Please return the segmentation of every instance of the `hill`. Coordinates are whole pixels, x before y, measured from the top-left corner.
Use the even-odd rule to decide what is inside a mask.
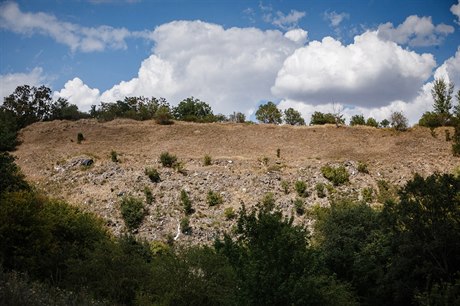
[[[307,207],[314,204],[328,205],[328,198],[343,192],[361,197],[362,188],[373,188],[373,203],[377,205],[378,182],[384,180],[393,185],[402,185],[416,173],[427,175],[436,172],[450,172],[459,165],[460,159],[451,155],[451,142],[446,141],[445,128],[436,129],[434,137],[428,128],[417,127],[405,132],[364,127],[309,126],[304,127],[218,123],[202,124],[179,122],[165,126],[149,121],[116,120],[103,123],[93,120],[36,122],[22,130],[20,136],[22,143],[14,153],[20,166],[28,179],[49,194],[102,216],[116,234],[125,229],[120,216],[119,202],[123,196],[130,195],[144,199],[144,188],[151,189],[155,199],[151,205],[147,205],[148,213],[138,233],[150,240],[175,236],[180,219],[184,216],[180,201],[180,192],[183,188],[189,193],[195,212],[190,216],[191,234],[178,237],[182,241],[212,241],[216,232],[228,229],[233,222],[224,215],[224,209],[232,207],[236,212],[243,203],[248,206],[256,205],[268,191],[274,193],[277,205],[287,214],[296,215],[296,222],[309,222],[303,217],[295,214],[293,201],[298,198],[294,186],[296,181],[301,180],[307,184],[308,195],[303,200]],[[350,175],[350,183],[335,187],[321,174],[321,167],[344,165]],[[178,156],[186,171],[182,173],[160,166],[159,156],[164,151]],[[209,190],[220,193],[224,203],[210,208],[205,201]],[[161,182],[153,184],[144,173],[146,166],[159,169]],[[327,185],[326,197],[320,198],[315,187],[319,182]],[[212,164],[204,167],[202,158],[206,155],[212,156]],[[111,161],[111,151],[117,151],[119,162]],[[87,158],[95,162],[89,167],[80,165]],[[77,133],[82,133],[85,139],[81,144],[77,143]],[[358,171],[359,164],[367,166],[368,173]],[[288,182],[288,192],[284,193],[283,182]]]

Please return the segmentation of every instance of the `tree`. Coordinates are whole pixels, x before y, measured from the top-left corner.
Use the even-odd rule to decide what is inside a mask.
[[[177,107],[173,108],[173,113],[174,117],[178,120],[188,121],[203,122],[214,122],[215,120],[211,107],[206,103],[198,99],[195,99],[192,95],[192,97],[185,99],[179,103]]]
[[[457,104],[454,107],[454,115],[457,119],[457,121],[460,121],[460,90],[458,90],[455,97],[456,97]]]
[[[433,128],[437,127],[442,126],[444,122],[443,121],[442,117],[438,114],[434,112],[428,112],[430,111],[426,112],[425,112],[419,120],[418,124],[421,126],[423,126]]]
[[[408,121],[407,119],[402,112],[393,112],[391,115],[390,119],[390,123],[393,128],[398,131],[403,131],[407,130],[408,126]]]
[[[52,90],[44,86],[38,88],[27,85],[18,86],[13,93],[4,99],[3,107],[7,110],[12,111],[17,119],[18,128],[21,128],[38,121],[49,119],[52,100]]]
[[[292,108],[287,108],[289,109],[284,110],[284,120],[286,124],[293,125],[305,125],[305,121],[302,117],[299,111],[296,110]]]
[[[243,113],[239,112],[234,112],[233,114],[229,115],[229,121],[237,123],[245,123],[246,119],[245,115]]]
[[[77,105],[69,103],[67,99],[62,98],[58,98],[58,100],[51,104],[50,109],[50,115],[49,120],[76,120],[89,117],[89,115],[85,113],[80,112]]]
[[[380,125],[384,128],[386,128],[390,126],[390,121],[387,119],[383,119],[380,123]]]
[[[318,125],[331,124],[335,124],[335,117],[334,115],[330,113],[314,112],[311,117],[310,124],[311,125]]]
[[[442,78],[438,79],[435,79],[431,92],[434,102],[434,112],[440,116],[444,126],[446,125],[451,116],[450,111],[452,107],[452,96],[454,88],[454,84],[452,82],[448,83],[443,79]]]
[[[261,104],[256,112],[256,118],[259,122],[263,123],[272,124],[281,124],[282,120],[282,114],[281,112],[273,102],[270,101],[265,104]]]
[[[366,123],[365,119],[363,115],[355,115],[351,117],[350,124],[351,126],[360,125],[365,125]]]
[[[379,126],[378,122],[374,119],[375,118],[369,117],[366,122],[367,127],[368,126],[375,127],[377,128]]]
[[[2,107],[0,107],[0,152],[9,151],[14,150],[18,143],[17,136],[18,128],[17,123],[17,119],[13,112]]]

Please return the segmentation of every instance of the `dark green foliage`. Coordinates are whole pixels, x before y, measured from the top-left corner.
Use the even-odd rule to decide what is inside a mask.
[[[181,204],[186,215],[189,215],[193,213],[192,203],[187,192],[186,191],[182,189],[180,195]]]
[[[277,158],[280,158],[281,156],[281,150],[278,148],[276,152]]]
[[[329,113],[314,112],[311,117],[310,124],[311,125],[317,125],[332,124],[336,124],[336,116],[333,115],[335,114]],[[339,120],[338,124],[343,124],[344,122],[343,118],[342,120]]]
[[[143,220],[146,212],[143,204],[141,200],[133,197],[124,197],[121,202],[120,205],[121,214],[127,228],[132,231],[137,229],[139,227]]]
[[[289,194],[289,190],[290,184],[288,181],[283,181],[285,180],[281,181],[281,187],[283,191],[285,194]]]
[[[203,159],[203,162],[204,166],[208,166],[212,164],[212,159],[210,155],[205,155]]]
[[[173,124],[172,117],[173,119],[173,117],[170,110],[169,104],[165,104],[167,105],[160,105],[155,113],[154,118],[157,124],[164,125],[168,125]]]
[[[454,132],[452,148],[453,154],[455,156],[460,156],[460,119],[455,126],[455,130]]]
[[[154,202],[154,197],[152,191],[147,187],[145,187],[144,190],[145,199],[147,204],[150,205]]]
[[[397,131],[403,131],[407,130],[408,126],[408,120],[404,115],[402,112],[393,112],[391,115],[390,119],[390,123],[392,127],[393,128]]]
[[[111,161],[116,163],[120,160],[118,160],[118,156],[117,152],[112,150],[110,154],[111,156]]]
[[[365,119],[363,115],[355,115],[351,117],[350,124],[351,126],[360,125],[365,125],[366,123]]]
[[[296,213],[299,215],[303,215],[305,212],[305,205],[304,200],[300,198],[296,198],[294,201],[294,205]]]
[[[5,192],[10,192],[14,191],[27,190],[30,188],[28,184],[24,179],[24,175],[21,172],[19,167],[15,164],[13,156],[6,152],[0,152],[0,195]]]
[[[177,107],[173,108],[173,114],[175,119],[184,121],[205,122],[215,122],[216,120],[211,108],[207,103],[194,98],[193,96],[189,98],[185,99],[179,103]]]
[[[85,140],[84,136],[80,131],[77,135],[77,143],[79,144],[84,140]]]
[[[273,102],[270,101],[265,104],[261,104],[256,112],[256,118],[259,122],[269,124],[281,124],[282,122],[282,114],[281,112]]]
[[[287,108],[289,109],[284,110],[284,120],[286,124],[293,125],[305,125],[305,121],[302,117],[300,113],[296,110],[292,108]]]
[[[358,172],[368,174],[369,172],[367,164],[363,162],[359,162],[357,168]]]
[[[157,183],[161,181],[160,175],[157,169],[153,168],[145,168],[145,173],[153,183]]]
[[[90,117],[90,115],[86,113],[80,112],[77,105],[69,103],[66,99],[62,98],[58,98],[58,100],[52,103],[50,107],[50,111],[49,120],[77,120]]]
[[[362,199],[364,203],[372,203],[373,201],[373,197],[374,191],[372,187],[368,187],[363,189],[362,188],[361,196],[362,194]]]
[[[349,174],[345,167],[342,165],[337,167],[333,167],[328,165],[321,167],[321,171],[324,177],[330,181],[336,186],[346,183],[349,181]]]
[[[369,117],[366,122],[367,127],[368,126],[375,127],[375,128],[379,127],[379,126],[378,122],[374,119],[375,118]]]
[[[269,192],[265,194],[261,200],[260,203],[264,208],[270,210],[274,209],[275,205],[274,193]]]
[[[236,214],[233,208],[234,207],[229,207],[224,210],[224,215],[226,219],[227,220],[231,220],[235,218]]]
[[[207,194],[207,204],[210,206],[215,206],[223,203],[223,201],[222,196],[218,193],[211,190],[209,190]]]
[[[451,115],[450,111],[452,107],[452,96],[454,89],[454,83],[447,83],[444,79],[440,79],[435,79],[431,93],[433,98],[434,104],[434,113],[438,115],[441,125],[447,125],[452,115]]]
[[[384,128],[388,128],[390,125],[390,121],[387,119],[383,119],[380,123],[380,125]]]
[[[425,112],[420,119],[418,123],[421,126],[429,127],[431,128],[435,128],[443,125],[443,117],[438,114],[434,112]]]
[[[387,203],[385,202],[391,201],[393,202],[397,200],[397,191],[396,187],[389,183],[388,181],[384,180],[381,180],[377,181],[377,183],[378,188],[377,201],[382,204]]]
[[[327,196],[326,195],[325,184],[323,183],[317,183],[315,187],[317,194],[317,195],[319,198],[323,198]]]
[[[92,106],[90,113],[91,117],[96,118],[102,121],[108,121],[113,120],[116,118],[127,118],[137,120],[143,120],[156,119],[157,112],[162,108],[161,112],[158,114],[167,114],[169,111],[169,103],[163,98],[156,99],[158,98],[153,97],[149,99],[150,98],[140,97],[127,97],[122,101],[120,100],[113,103],[108,103],[102,102],[96,109],[96,106]],[[170,118],[163,117],[166,123]]]
[[[308,195],[307,186],[305,182],[300,180],[295,182],[295,189],[298,195],[298,196],[303,197],[307,197]]]
[[[183,217],[180,221],[180,229],[183,234],[190,234],[191,232],[190,222],[189,217],[185,216],[187,217]]]
[[[17,119],[12,111],[8,110],[3,107],[0,107],[0,152],[9,151],[13,151],[19,143],[17,139],[18,127],[17,123]]]
[[[167,167],[171,168],[172,167],[176,164],[177,160],[177,156],[174,155],[169,153],[170,152],[162,152],[160,156],[160,161],[163,167]]]

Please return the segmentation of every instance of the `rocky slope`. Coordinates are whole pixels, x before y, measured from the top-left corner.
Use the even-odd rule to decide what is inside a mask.
[[[367,127],[353,127],[317,126],[302,127],[219,123],[201,124],[178,122],[168,126],[157,125],[152,121],[117,120],[103,123],[92,120],[81,120],[76,122],[63,121],[43,122],[34,124],[20,131],[22,143],[14,154],[27,178],[53,197],[60,198],[101,216],[116,234],[125,230],[120,214],[119,203],[123,196],[130,195],[144,199],[144,188],[151,189],[155,199],[151,205],[146,205],[148,213],[137,234],[152,241],[176,235],[179,220],[185,216],[180,203],[180,191],[184,188],[189,194],[195,211],[190,217],[191,235],[180,235],[179,241],[206,242],[212,241],[217,232],[230,229],[234,221],[225,218],[224,209],[231,207],[236,211],[243,203],[247,206],[253,206],[268,192],[275,193],[276,205],[289,215],[294,214],[297,222],[308,223],[307,218],[295,214],[293,201],[298,198],[294,186],[296,181],[301,180],[307,183],[308,196],[304,198],[306,207],[316,204],[327,205],[332,193],[349,192],[360,195],[363,188],[372,188],[376,193],[378,180],[385,180],[392,184],[402,185],[416,173],[426,175],[436,172],[450,172],[460,164],[460,159],[451,155],[451,142],[446,141],[446,128],[437,129],[434,136],[427,128],[414,128],[407,132],[400,133],[387,129],[378,129]],[[322,174],[320,168],[326,165],[344,165],[350,175],[350,183],[336,187],[329,186],[326,197],[320,198],[315,188],[318,183],[331,184]],[[171,168],[163,168],[159,162],[159,155],[166,151],[176,155],[184,165],[185,173],[180,173]],[[223,204],[209,207],[206,202],[206,194],[210,190],[220,193],[223,198]],[[144,173],[146,167],[158,168],[162,182],[152,183]],[[206,154],[212,157],[212,164],[204,167],[203,158]],[[119,162],[113,162],[110,157],[111,151],[117,151]],[[368,173],[358,171],[359,163],[367,165]],[[90,166],[82,166],[81,161],[91,159],[95,162]],[[81,144],[77,143],[77,133],[82,133],[85,139]],[[288,182],[289,188],[287,195],[283,189],[283,182]]]

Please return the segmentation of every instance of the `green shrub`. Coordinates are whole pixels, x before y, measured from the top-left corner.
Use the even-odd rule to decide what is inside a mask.
[[[157,183],[161,181],[160,175],[157,169],[153,168],[145,168],[145,173],[149,178],[152,182]]]
[[[153,203],[154,199],[154,197],[151,190],[146,186],[144,189],[144,193],[146,201],[147,204],[150,205]]]
[[[279,157],[280,159],[281,153],[281,151],[278,147],[276,155],[278,159]]]
[[[193,213],[192,204],[188,194],[183,188],[180,195],[181,204],[186,215],[191,215],[189,214]]]
[[[175,163],[174,163],[173,167],[175,171],[184,175],[187,175],[187,170],[186,170],[184,162],[177,162]]]
[[[117,152],[112,150],[111,153],[110,152],[112,162],[118,163],[116,162],[120,161],[118,160],[118,156]]]
[[[145,210],[142,201],[136,198],[132,197],[124,197],[121,202],[120,206],[121,214],[126,226],[130,231],[135,230],[139,227],[143,220],[145,215]]]
[[[188,217],[183,217],[180,221],[180,229],[183,234],[190,234],[191,232],[190,221]]]
[[[317,183],[315,187],[317,194],[317,195],[319,198],[323,198],[326,197],[325,184],[323,183]]]
[[[362,162],[359,162],[357,168],[358,172],[363,173],[364,173],[368,174],[369,172],[367,164]]]
[[[269,192],[265,194],[261,201],[262,206],[269,210],[271,210],[275,207],[275,203],[274,194],[270,192]]]
[[[306,197],[308,196],[307,187],[306,183],[304,181],[300,181],[300,180],[295,182],[295,189],[298,195],[298,196],[302,197]]]
[[[282,182],[281,180],[281,187],[283,191],[286,195],[289,194],[289,187],[290,183],[287,181],[283,180]]]
[[[206,154],[204,157],[203,162],[204,166],[208,166],[212,164],[212,160],[211,156]]]
[[[162,105],[164,106],[160,106],[157,110],[154,117],[157,124],[164,125],[169,125],[174,123],[172,120],[172,115],[168,106]]]
[[[361,195],[362,193],[363,202],[368,203],[372,203],[373,201],[373,195],[374,191],[372,187],[369,187],[362,189]]]
[[[232,208],[234,207],[229,207],[224,210],[224,215],[226,219],[227,220],[231,220],[235,218],[236,217],[236,213],[234,209]]]
[[[222,196],[218,193],[211,190],[209,190],[207,194],[207,204],[210,206],[215,206],[219,204],[223,203],[223,201]]]
[[[380,180],[376,182],[378,187],[377,201],[382,204],[384,204],[389,201],[396,201],[397,199],[397,189],[395,186],[384,180]]]
[[[299,215],[303,215],[305,213],[304,200],[303,200],[300,198],[296,198],[294,201],[294,206],[297,214]]]
[[[160,156],[160,161],[163,167],[173,167],[177,161],[177,156],[173,155],[168,152],[162,152]]]
[[[84,139],[85,141],[85,139],[82,133],[80,131],[77,135],[77,143],[80,144]]]
[[[349,181],[349,174],[345,167],[342,165],[337,167],[333,167],[328,165],[321,167],[321,171],[324,177],[330,181],[336,186],[343,184]]]

